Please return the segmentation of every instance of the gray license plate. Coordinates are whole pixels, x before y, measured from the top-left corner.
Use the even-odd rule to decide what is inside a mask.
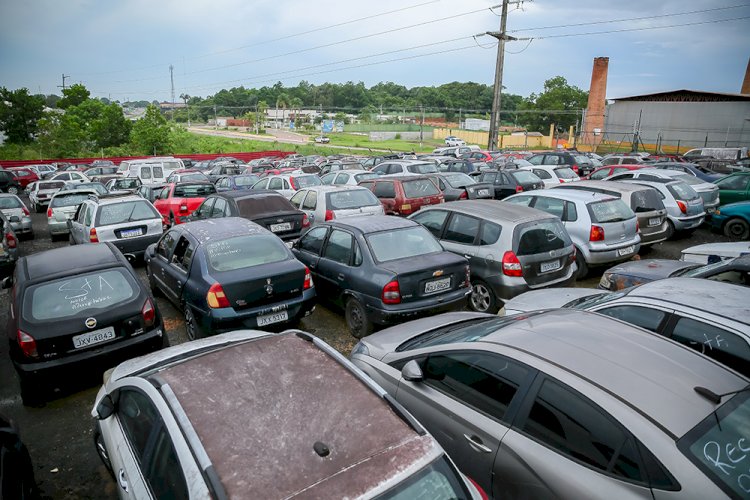
[[[441,291],[446,290],[450,288],[451,281],[450,277],[447,277],[436,280],[431,281],[426,283],[424,293],[426,294],[435,293]]]

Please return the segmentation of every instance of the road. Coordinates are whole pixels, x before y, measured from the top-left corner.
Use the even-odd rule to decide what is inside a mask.
[[[116,486],[97,456],[93,446],[91,408],[101,380],[101,374],[92,374],[84,379],[62,380],[54,399],[41,408],[28,408],[21,404],[16,376],[8,357],[8,344],[0,341],[0,411],[14,419],[20,427],[22,439],[29,449],[35,468],[35,475],[44,498],[63,499],[96,498],[101,499],[116,498]],[[341,312],[318,305],[314,313],[302,321],[301,328],[320,337],[347,356],[356,341],[346,329]],[[681,250],[687,246],[712,241],[726,241],[725,237],[712,234],[702,227],[691,237],[657,245],[642,256],[653,258],[678,258]],[[32,214],[36,236],[34,240],[20,242],[21,256],[67,245],[67,241],[51,242],[46,229],[46,214]],[[175,345],[186,341],[182,316],[166,299],[159,297],[156,302],[162,314],[171,343]],[[7,290],[0,293],[0,322],[5,325],[9,308]],[[578,285],[594,287],[599,282],[598,274]],[[143,265],[135,267],[141,279],[147,284]]]

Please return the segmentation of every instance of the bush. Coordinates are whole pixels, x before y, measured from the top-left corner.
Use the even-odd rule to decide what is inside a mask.
[[[395,136],[395,140],[401,140],[402,136],[401,138],[401,134],[397,133]]]

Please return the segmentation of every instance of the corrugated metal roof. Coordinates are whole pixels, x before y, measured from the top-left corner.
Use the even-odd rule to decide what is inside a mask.
[[[614,98],[615,101],[665,101],[688,102],[725,101],[750,101],[750,95],[730,93],[711,92],[685,89],[679,89],[667,91],[618,98]]]

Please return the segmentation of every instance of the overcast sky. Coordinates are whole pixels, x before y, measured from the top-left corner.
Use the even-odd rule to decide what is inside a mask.
[[[312,83],[362,81],[368,87],[385,80],[411,87],[440,85],[451,81],[493,83],[496,53],[493,37],[484,36],[473,39],[471,35],[499,29],[500,0],[274,0],[22,0],[0,0],[0,85],[13,89],[26,86],[32,93],[60,93],[61,74],[71,75],[66,84],[82,82],[95,96],[121,100],[170,100],[170,64],[174,66],[175,94],[206,96],[231,86],[259,87],[280,81],[286,86],[295,86],[301,79]],[[683,88],[720,92],[739,92],[750,54],[750,2],[746,0],[540,0],[524,2],[521,9],[511,5],[507,28],[511,35],[534,40],[510,42],[506,48],[504,83],[507,91],[525,96],[542,90],[545,79],[559,75],[587,91],[594,56],[610,57],[607,98]],[[541,29],[545,27],[626,19],[626,21]],[[689,24],[677,27],[615,32],[611,31]],[[732,21],[697,24],[726,18]],[[603,30],[611,33],[580,36]],[[579,36],[542,38],[570,34]]]

